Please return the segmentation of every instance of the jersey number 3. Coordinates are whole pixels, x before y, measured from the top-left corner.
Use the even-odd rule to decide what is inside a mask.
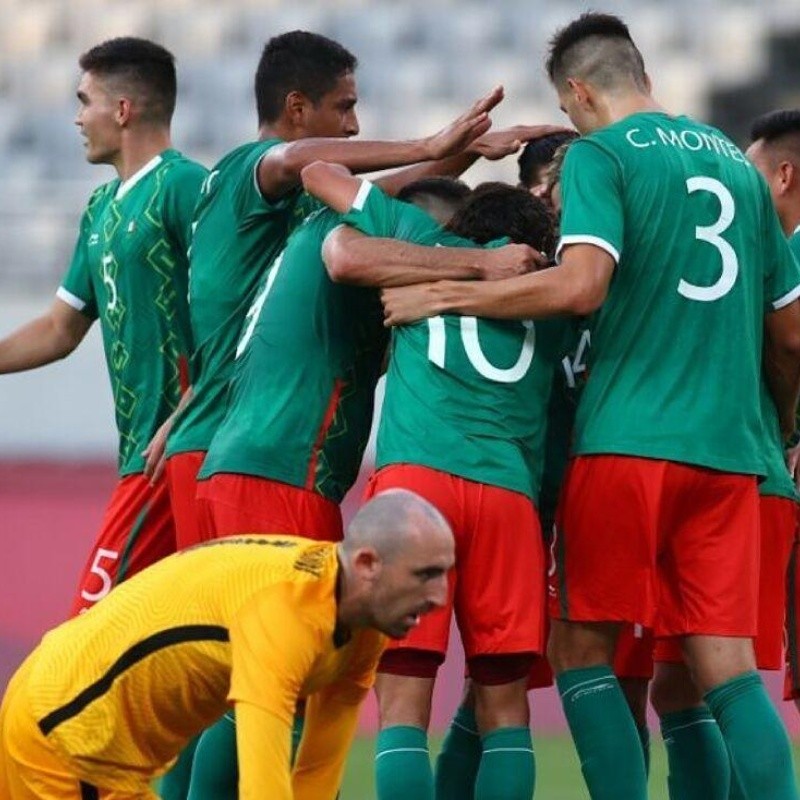
[[[721,236],[732,224],[735,212],[734,200],[729,190],[719,181],[709,177],[702,176],[688,179],[686,183],[689,195],[699,190],[713,193],[720,202],[720,214],[715,223],[709,226],[696,226],[695,231],[695,238],[711,245],[719,251],[722,263],[722,271],[718,280],[711,286],[698,286],[681,278],[677,292],[688,299],[703,302],[712,302],[721,298],[731,291],[735,283],[739,269],[737,256],[731,244]]]

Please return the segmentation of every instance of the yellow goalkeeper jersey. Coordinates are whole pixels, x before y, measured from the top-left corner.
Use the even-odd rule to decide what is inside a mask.
[[[48,633],[26,664],[25,692],[39,728],[80,779],[101,787],[133,790],[166,768],[191,737],[222,716],[230,701],[236,705],[240,756],[240,798],[335,798],[360,704],[372,682],[385,638],[375,630],[340,631],[336,624],[338,563],[336,545],[287,536],[250,535],[223,538],[171,556],[122,584],[97,606]],[[306,729],[294,773],[289,768],[290,731],[297,699],[309,698]]]

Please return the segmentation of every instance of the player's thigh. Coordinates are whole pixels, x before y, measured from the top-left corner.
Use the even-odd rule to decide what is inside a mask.
[[[499,487],[479,484],[461,479],[466,511],[464,542],[458,567],[455,602],[456,615],[472,678],[482,683],[499,682],[483,680],[475,670],[481,668],[471,660],[479,658],[485,667],[485,657],[542,653],[544,649],[545,609],[544,549],[537,511],[531,499],[522,494]],[[517,680],[530,670],[531,662],[511,669],[513,659],[506,658],[505,663],[514,674],[509,673],[509,680]]]
[[[101,528],[79,581],[79,589],[72,608],[73,615],[101,600],[114,586],[167,556],[175,552],[175,530],[166,482],[162,479],[153,487],[144,475],[137,474],[124,477],[118,483],[105,513]]]
[[[651,626],[656,618],[656,554],[660,499],[666,462],[623,456],[597,455],[576,457],[569,466],[557,516],[556,531],[550,548],[549,583],[550,616],[554,618],[577,622],[629,622]]]
[[[685,464],[669,463],[662,500],[658,566],[659,603],[656,636],[669,637],[696,634],[718,636],[753,637],[757,630],[760,539],[757,483],[754,477],[713,471]]]

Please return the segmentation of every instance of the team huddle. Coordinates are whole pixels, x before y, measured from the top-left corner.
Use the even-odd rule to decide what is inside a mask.
[[[78,123],[90,163],[112,164],[119,177],[93,192],[83,215],[72,262],[48,312],[0,340],[0,374],[31,369],[65,357],[100,320],[119,433],[119,480],[74,597],[71,619],[47,634],[10,681],[0,711],[0,800],[114,798],[321,800],[337,798],[362,699],[374,687],[381,717],[374,770],[378,800],[530,800],[536,777],[527,692],[556,682],[592,800],[645,800],[649,767],[648,699],[661,720],[672,800],[798,799],[788,737],[756,669],[785,670],[786,700],[800,699],[796,408],[800,386],[800,111],[775,111],[755,121],[746,154],[717,129],[661,108],[626,24],[610,14],[586,13],[553,35],[545,67],[573,131],[550,124],[491,130],[491,112],[504,98],[498,86],[442,130],[420,140],[358,141],[356,57],[325,36],[296,30],[268,40],[254,77],[259,137],[228,152],[210,171],[172,149],[170,126],[176,98],[175,60],[162,46],[139,38],[110,39],[81,55]],[[436,673],[444,660],[454,615],[466,654],[464,695],[433,766],[427,732]],[[361,508],[345,531],[339,504],[355,483],[370,432],[376,383],[387,376],[374,465]],[[520,183],[468,186],[457,177],[480,158],[497,160],[520,152]]]

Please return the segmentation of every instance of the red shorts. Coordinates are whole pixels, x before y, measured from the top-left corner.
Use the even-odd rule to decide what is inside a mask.
[[[448,521],[453,531],[456,545],[456,566],[450,576],[450,593],[447,605],[426,615],[406,638],[390,643],[389,649],[403,648],[438,653],[442,660],[447,649],[451,614],[454,608],[467,659],[489,655],[507,655],[542,652],[544,631],[544,555],[537,511],[531,500],[522,494],[499,487],[481,484],[422,466],[397,464],[384,467],[372,476],[365,492],[365,501],[384,490],[402,488],[413,491],[432,503]]]
[[[759,510],[756,477],[720,472],[682,463],[613,455],[579,456],[570,464],[558,516],[556,541],[553,546],[555,567],[550,577],[550,612],[556,618],[584,622],[619,621],[643,624],[660,637],[694,634],[754,636],[757,629],[759,542]]]
[[[761,496],[759,500],[760,512],[760,538],[761,544],[758,607],[758,626],[754,644],[757,667],[763,670],[780,670],[784,665],[783,640],[787,598],[786,588],[789,563],[797,532],[797,503],[791,499],[774,496]],[[656,643],[655,660],[675,663],[683,660],[679,639],[661,639]]]
[[[204,540],[201,531],[196,499],[197,491],[197,476],[206,455],[206,451],[192,451],[173,455],[166,460],[165,473],[175,523],[177,548],[180,550],[198,543]]]
[[[341,513],[338,504],[314,492],[279,482],[248,475],[219,473],[206,480],[198,481],[197,497],[204,528],[210,531],[209,539],[252,532],[302,536],[322,541],[340,541],[343,534]]]
[[[787,594],[786,617],[786,666],[784,688],[784,700],[791,700],[800,699],[800,574],[800,541],[796,540],[793,546],[786,579]]]
[[[161,479],[152,487],[149,478],[140,473],[121,478],[113,493],[96,540],[79,582],[77,595],[72,604],[71,615],[75,615],[88,608],[108,594],[112,587],[163,558],[175,552],[176,545],[174,525],[166,481]]]

